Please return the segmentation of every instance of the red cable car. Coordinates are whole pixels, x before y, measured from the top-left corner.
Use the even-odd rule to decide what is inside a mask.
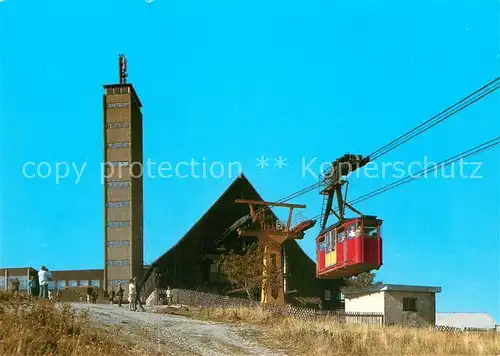
[[[317,248],[317,270],[316,274],[318,278],[336,278],[349,277],[375,269],[379,269],[382,264],[382,241],[380,232],[382,221],[375,216],[365,216],[344,200],[347,194],[347,184],[344,197],[341,189],[347,182],[347,176],[369,162],[369,157],[365,158],[359,155],[346,154],[332,163],[330,171],[321,177],[324,187],[320,193],[324,196],[322,214],[321,231],[316,240]],[[337,223],[325,228],[330,214],[335,215],[339,219]],[[356,218],[344,218],[345,207],[360,216]],[[337,199],[337,210],[332,209],[335,194]]]
[[[380,230],[381,230],[382,220],[378,219],[374,216],[363,216],[365,217],[348,219],[343,222],[339,222],[321,231],[316,241],[317,245],[317,278],[337,278],[353,276],[363,272],[367,272],[374,269],[379,269],[382,264],[382,242]]]

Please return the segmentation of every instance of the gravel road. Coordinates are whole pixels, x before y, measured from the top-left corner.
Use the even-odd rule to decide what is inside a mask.
[[[256,335],[257,329],[251,326],[230,325],[197,320],[181,316],[159,314],[148,311],[144,312],[133,312],[128,310],[128,306],[122,307],[97,304],[73,303],[72,308],[76,310],[88,310],[92,321],[101,327],[114,329],[118,328],[118,332],[152,351],[156,351],[163,355],[174,355],[178,356],[191,355],[260,355],[264,356],[285,355],[280,350],[271,350],[260,345],[252,335]]]

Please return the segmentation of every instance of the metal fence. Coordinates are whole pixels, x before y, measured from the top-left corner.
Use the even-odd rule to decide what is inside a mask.
[[[227,308],[259,308],[268,312],[286,317],[305,319],[320,319],[329,320],[335,323],[344,324],[358,324],[380,326],[384,326],[384,318],[382,313],[367,313],[324,310],[298,307],[286,304],[280,305],[261,305],[259,302],[243,299],[214,294],[181,289],[174,289],[172,292],[174,303],[195,306],[202,308],[216,308],[220,307]],[[157,290],[157,303],[165,298],[166,294],[166,290]]]
[[[462,328],[443,325],[437,325],[436,324],[435,329],[439,331],[450,332],[497,332],[496,328],[483,328],[463,327]]]
[[[215,294],[182,289],[172,289],[173,303],[204,308],[254,308],[266,311],[280,316],[302,319],[318,319],[329,320],[334,323],[343,324],[359,324],[375,326],[385,326],[383,313],[355,312],[346,312],[342,310],[326,310],[298,307],[287,304],[279,305],[262,305],[256,301]],[[472,328],[470,327],[460,328],[442,325],[436,325],[434,330],[445,332],[500,332],[500,325],[490,329]],[[162,304],[166,297],[166,290],[157,288],[151,296],[151,300],[152,304]]]

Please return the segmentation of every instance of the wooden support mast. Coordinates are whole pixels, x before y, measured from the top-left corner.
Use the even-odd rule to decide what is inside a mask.
[[[304,231],[314,226],[315,221],[308,224],[301,224],[290,229],[294,209],[302,208],[306,208],[306,205],[250,200],[238,199],[234,202],[249,205],[250,215],[252,222],[249,227],[237,229],[239,236],[252,236],[257,237],[260,247],[264,249],[263,270],[263,281],[267,279],[266,270],[272,264],[275,266],[281,266],[282,262],[282,246],[285,241],[300,238],[303,236]],[[283,274],[281,277],[281,288],[274,288],[268,283],[263,282],[261,290],[261,304],[284,304],[284,291]],[[289,209],[288,219],[284,224],[280,221],[276,219],[270,208],[270,207],[283,207]]]

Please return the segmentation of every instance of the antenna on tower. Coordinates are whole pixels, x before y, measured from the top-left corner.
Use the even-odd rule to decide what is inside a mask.
[[[125,84],[127,81],[128,74],[126,73],[127,69],[127,62],[126,58],[124,54],[119,54],[119,83],[121,84]]]

